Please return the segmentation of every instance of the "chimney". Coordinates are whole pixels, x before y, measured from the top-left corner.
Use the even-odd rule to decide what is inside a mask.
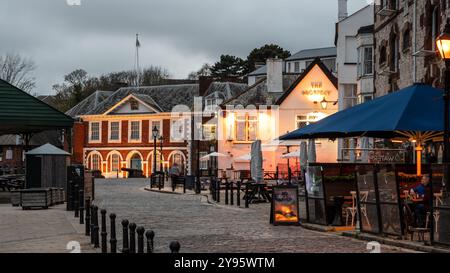
[[[204,96],[206,92],[210,86],[214,81],[215,80],[211,77],[207,76],[200,76],[199,79],[199,96]]]
[[[347,2],[347,0],[338,0],[338,21],[340,21],[348,17]]]
[[[267,66],[267,88],[269,93],[272,93],[283,92],[283,77],[282,73],[283,61],[284,60],[276,58],[272,59],[267,59],[266,68]]]

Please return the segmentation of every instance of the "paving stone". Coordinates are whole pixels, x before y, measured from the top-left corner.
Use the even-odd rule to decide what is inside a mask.
[[[276,252],[301,253],[319,252],[336,253],[354,253],[369,252],[366,248],[367,242],[341,236],[331,233],[318,232],[295,226],[274,226],[269,224],[270,204],[254,204],[248,209],[234,207],[222,205],[212,205],[205,202],[206,199],[194,195],[168,194],[147,191],[143,189],[147,184],[147,180],[137,179],[127,180],[96,180],[96,198],[95,203],[101,208],[107,209],[108,213],[114,212],[117,216],[117,225],[118,249],[122,248],[122,231],[120,223],[122,219],[126,219],[155,232],[155,252],[169,252],[168,246],[171,241],[178,240],[181,245],[181,252],[208,253],[229,253],[238,252],[242,253],[259,252],[272,253]],[[382,245],[381,252],[409,252],[408,250]]]

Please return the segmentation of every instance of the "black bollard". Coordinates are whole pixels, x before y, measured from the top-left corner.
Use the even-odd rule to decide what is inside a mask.
[[[249,208],[249,183],[246,183],[245,188],[245,208]]]
[[[94,225],[93,229],[94,233],[94,248],[98,248],[100,247],[99,236],[99,229],[98,212],[98,207],[96,206],[94,206]]]
[[[149,230],[145,232],[145,234],[147,242],[147,253],[153,253],[154,247],[153,241],[154,239],[155,233],[151,230]]]
[[[107,253],[107,239],[106,222],[106,215],[107,211],[104,209],[102,209],[101,212],[101,252],[103,253]]]
[[[122,220],[123,234],[123,244],[122,253],[129,253],[128,235],[128,229],[129,221],[125,219],[126,220]]]
[[[216,192],[215,187],[216,183],[215,185],[215,179],[214,181],[211,177],[210,184],[210,190],[213,202],[214,201],[216,201]]]
[[[216,180],[216,200],[219,204],[220,202],[220,198],[221,186],[221,182],[220,180]]]
[[[225,205],[228,205],[229,203],[229,182],[227,181],[225,181]]]
[[[79,187],[80,186],[76,185],[74,187],[73,199],[74,197],[74,217],[77,218],[79,217],[79,199]]]
[[[85,234],[86,236],[90,236],[91,232],[91,209],[90,198],[87,198],[85,201],[86,214],[85,225]]]
[[[109,217],[110,217],[110,228],[111,232],[110,237],[110,243],[111,253],[117,253],[117,247],[116,230],[116,226],[115,222],[116,216],[114,213],[111,213]]]
[[[137,235],[137,253],[144,253],[144,234],[145,230],[144,227],[141,226],[136,229]]]
[[[94,236],[94,227],[95,223],[94,216],[95,218],[94,209],[95,206],[93,205],[91,206],[90,219],[90,230],[91,244],[94,244],[95,239]]]
[[[169,246],[169,247],[171,251],[171,253],[179,253],[180,247],[180,243],[177,241],[172,241]]]
[[[129,226],[130,245],[130,253],[136,253],[136,229],[137,227],[135,223],[130,223]]]
[[[234,205],[234,194],[233,185],[233,181],[228,182],[230,183],[230,205]]]
[[[236,200],[238,208],[240,205],[240,195],[241,187],[241,183],[238,179],[237,184],[237,195]]]
[[[84,197],[84,192],[83,190],[79,190],[79,198],[80,202],[79,211],[79,216],[80,220],[79,222],[80,224],[84,224],[84,203],[82,202]]]

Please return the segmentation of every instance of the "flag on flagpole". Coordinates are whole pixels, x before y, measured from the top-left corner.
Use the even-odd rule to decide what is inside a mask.
[[[139,41],[138,34],[136,34],[136,47],[140,47],[140,42]]]

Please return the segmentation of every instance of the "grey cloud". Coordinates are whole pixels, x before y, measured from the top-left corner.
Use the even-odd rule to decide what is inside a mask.
[[[0,15],[0,54],[7,52],[16,52],[33,58],[38,66],[35,75],[38,81],[38,86],[35,91],[41,93],[51,93],[51,85],[62,80],[63,75],[77,68],[83,68],[94,75],[133,67],[134,45],[135,33],[140,33],[141,41],[141,61],[143,65],[160,65],[168,69],[174,77],[185,77],[191,71],[199,67],[205,62],[214,62],[221,53],[233,54],[245,58],[251,49],[266,43],[277,43],[293,52],[304,48],[333,45],[334,25],[337,15],[337,0],[81,0],[82,6],[68,6],[65,0],[1,0]],[[349,11],[355,11],[363,6],[367,0],[349,0]]]

